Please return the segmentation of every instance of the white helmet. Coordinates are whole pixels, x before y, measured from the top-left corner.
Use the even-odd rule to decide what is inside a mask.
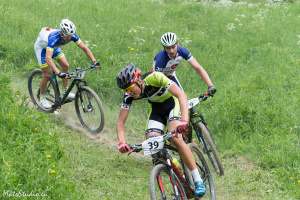
[[[168,47],[173,45],[177,43],[177,37],[175,33],[171,32],[168,32],[164,33],[161,37],[161,42],[163,46]]]
[[[61,23],[60,24],[60,28],[63,34],[66,35],[70,35],[75,34],[76,30],[76,28],[73,22],[68,19],[62,19]]]

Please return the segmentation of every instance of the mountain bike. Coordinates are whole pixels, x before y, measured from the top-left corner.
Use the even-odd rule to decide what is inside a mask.
[[[153,160],[154,165],[151,171],[150,177],[149,188],[151,200],[184,200],[193,198],[198,199],[194,197],[194,183],[190,172],[178,155],[176,148],[166,142],[173,137],[173,133],[169,132],[163,136],[152,137],[139,144],[130,145],[132,152],[139,152],[143,150],[145,155],[151,155]],[[206,187],[206,194],[200,199],[203,200],[207,199],[211,200],[215,200],[216,198],[214,182],[213,177],[210,172],[209,168],[201,151],[195,144],[191,143],[188,145],[192,152],[196,162],[197,167]],[[179,157],[179,161],[177,160],[176,155]]]
[[[53,72],[47,84],[45,98],[50,102],[51,106],[50,108],[43,107],[40,101],[40,84],[42,77],[42,69],[37,69],[33,70],[28,79],[28,90],[32,101],[41,111],[51,113],[65,104],[73,101],[73,99],[67,98],[72,89],[75,87],[77,88],[74,101],[76,113],[82,126],[90,132],[94,134],[101,132],[104,126],[104,113],[100,99],[94,90],[87,86],[87,83],[84,79],[86,72],[94,69],[98,66],[92,65],[84,69],[78,67],[73,71],[68,74],[67,78],[72,80],[72,81],[65,93],[61,93],[57,77]]]
[[[207,124],[202,114],[196,111],[195,107],[200,103],[208,99],[210,97],[206,94],[203,94],[198,97],[188,100],[188,104],[190,117],[190,123],[189,127],[192,127],[200,144],[202,144],[203,150],[207,155],[213,167],[218,175],[223,176],[224,174],[224,168],[219,157],[217,149],[212,137],[211,131],[208,129]],[[192,131],[190,128],[190,132],[189,132],[187,137],[188,142],[192,142]]]

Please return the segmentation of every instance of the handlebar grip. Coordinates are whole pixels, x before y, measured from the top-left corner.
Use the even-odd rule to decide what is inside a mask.
[[[93,64],[92,63],[91,68],[101,67],[100,66],[100,62],[97,62]]]
[[[142,146],[140,145],[129,145],[129,146],[132,150],[132,152],[140,152],[142,150]]]
[[[210,97],[206,91],[205,93],[201,95],[198,97],[200,101],[204,101],[208,99]]]

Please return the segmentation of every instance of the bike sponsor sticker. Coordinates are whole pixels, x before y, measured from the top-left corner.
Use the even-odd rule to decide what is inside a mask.
[[[198,98],[195,98],[188,100],[188,107],[189,109],[195,106],[199,103],[199,99]]]

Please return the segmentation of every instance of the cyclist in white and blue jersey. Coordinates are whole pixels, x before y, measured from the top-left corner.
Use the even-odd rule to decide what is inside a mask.
[[[68,62],[60,47],[72,41],[76,43],[78,47],[82,49],[91,61],[95,64],[97,62],[93,54],[89,48],[81,41],[79,36],[76,33],[76,28],[73,22],[67,19],[63,19],[60,24],[60,29],[54,29],[47,27],[43,27],[40,32],[38,37],[34,45],[35,54],[43,73],[43,77],[40,84],[40,99],[41,105],[45,108],[49,108],[52,106],[45,97],[46,86],[52,72],[56,74],[61,78],[63,78],[63,85],[66,90],[68,83],[66,78],[68,74],[69,63]],[[55,63],[52,59],[56,59],[62,68],[62,72],[57,68]],[[73,98],[76,96],[71,92],[68,97]]]
[[[181,46],[178,43],[176,34],[171,32],[165,32],[161,37],[161,44],[165,48],[158,53],[154,56],[153,66],[152,70],[162,72],[169,78],[175,82],[176,82],[178,86],[182,88],[182,87],[176,75],[176,69],[182,60],[187,60],[196,72],[205,83],[208,87],[208,94],[213,96],[216,91],[216,89],[213,84],[207,72],[198,62],[192,55],[188,49]]]

